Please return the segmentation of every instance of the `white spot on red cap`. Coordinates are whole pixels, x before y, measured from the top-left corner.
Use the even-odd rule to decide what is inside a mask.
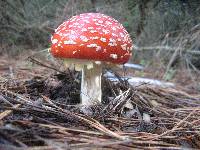
[[[116,27],[112,27],[111,26],[112,30],[116,31]]]
[[[88,27],[88,29],[94,29],[94,27]]]
[[[133,48],[133,44],[130,48],[130,52]]]
[[[123,44],[122,46],[121,44],[121,48],[124,50],[127,50],[126,46],[127,48],[127,44]]]
[[[96,48],[96,52],[97,51],[101,50],[101,46],[97,46]]]
[[[72,40],[66,40],[65,39],[64,44],[70,44],[68,45],[73,44],[71,45],[76,44],[76,42]]]
[[[95,40],[100,38],[97,36],[93,37],[90,37],[91,40]]]
[[[81,31],[83,32],[88,30],[86,28],[82,28]]]
[[[116,42],[116,40],[111,38],[110,37],[109,42],[114,42],[112,43]]]
[[[106,38],[101,37],[100,39],[102,42],[106,42]]]
[[[104,22],[102,20],[98,20],[98,23],[102,24]]]
[[[121,41],[121,39],[119,38],[116,40]]]
[[[117,46],[116,40],[111,38],[110,40],[109,38],[109,42],[108,45],[111,46]]]
[[[90,30],[90,33],[94,33],[98,31],[95,30]]]
[[[106,25],[98,23],[95,22],[96,27],[97,26],[106,27]]]
[[[53,39],[52,42],[52,44],[55,44],[59,41],[57,39]]]
[[[118,35],[114,33],[112,33],[113,36],[118,37]]]
[[[78,51],[76,50],[72,52],[74,54]]]
[[[102,32],[106,34],[110,33],[110,31],[105,29],[103,29]]]
[[[101,50],[101,46],[100,46],[96,44],[90,44],[88,45],[87,46],[87,47],[92,48],[96,48],[96,52],[97,51]]]
[[[91,44],[87,45],[87,47],[92,48],[97,47],[97,44]]]
[[[87,42],[89,39],[85,36],[81,35],[80,38],[83,42]]]
[[[72,30],[70,30],[71,34],[75,34],[76,32]]]
[[[60,33],[58,35],[62,36],[64,34]]]
[[[84,16],[85,19],[90,19],[90,17],[88,16]]]
[[[118,58],[117,54],[110,54],[110,57],[114,59],[117,59]]]
[[[108,21],[106,21],[105,24],[108,25],[112,25],[112,23]]]
[[[67,33],[64,33],[63,36],[69,36],[71,34]]]
[[[120,36],[123,37],[124,37],[124,34],[120,32]]]
[[[78,25],[80,24],[77,22],[76,21],[73,25],[77,26]]]
[[[108,45],[112,47],[113,46],[117,46],[117,44],[115,43],[108,43]]]

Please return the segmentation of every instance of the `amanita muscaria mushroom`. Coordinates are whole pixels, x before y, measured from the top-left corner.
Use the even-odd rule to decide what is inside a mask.
[[[131,38],[125,28],[116,20],[109,16],[103,14],[97,13],[86,13],[74,16],[70,19],[62,23],[55,31],[51,39],[52,44],[50,52],[54,57],[64,59],[65,64],[72,65],[79,71],[82,70],[81,93],[81,104],[86,106],[95,104],[97,102],[101,103],[102,94],[101,85],[101,81],[102,69],[103,65],[123,64],[128,61],[131,55],[132,47],[133,47]]]

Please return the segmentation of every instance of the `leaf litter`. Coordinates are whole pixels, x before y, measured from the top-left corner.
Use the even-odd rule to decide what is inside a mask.
[[[200,95],[189,94],[178,88],[166,88],[144,84],[134,86],[130,85],[127,81],[122,79],[118,73],[114,73],[119,82],[113,82],[105,77],[102,78],[103,100],[102,105],[95,105],[88,107],[84,107],[79,104],[80,86],[81,73],[71,70],[61,71],[54,67],[51,67],[31,57],[30,61],[39,66],[39,70],[44,67],[47,71],[41,71],[31,74],[30,69],[24,68],[20,68],[16,69],[19,75],[15,78],[8,73],[0,76],[0,149],[21,149],[36,150],[89,149],[172,149],[174,150],[186,148],[191,149],[200,149]],[[20,79],[20,74],[27,74],[22,77]],[[50,70],[54,71],[49,74]]]

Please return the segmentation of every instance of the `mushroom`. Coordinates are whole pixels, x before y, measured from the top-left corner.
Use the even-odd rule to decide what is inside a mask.
[[[80,97],[82,105],[89,106],[97,103],[101,103],[102,96],[101,83],[102,68],[105,65],[123,64],[127,62],[131,55],[131,51],[133,47],[131,38],[125,28],[116,20],[109,16],[103,14],[97,13],[86,13],[74,16],[70,19],[62,23],[55,31],[51,39],[51,44],[52,42],[50,53],[56,58],[60,58],[64,60],[65,64],[69,67],[73,66],[78,71],[82,70],[81,89],[81,93]]]

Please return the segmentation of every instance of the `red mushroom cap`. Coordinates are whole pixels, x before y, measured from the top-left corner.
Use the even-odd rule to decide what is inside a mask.
[[[86,60],[102,61],[115,63],[119,64],[123,64],[127,62],[130,58],[133,45],[132,46],[132,41],[128,33],[124,27],[117,21],[111,17],[98,13],[86,13],[75,16],[68,20],[64,22],[56,29],[54,34],[51,39],[52,44],[51,47],[51,52],[54,57],[61,58],[88,59]]]

